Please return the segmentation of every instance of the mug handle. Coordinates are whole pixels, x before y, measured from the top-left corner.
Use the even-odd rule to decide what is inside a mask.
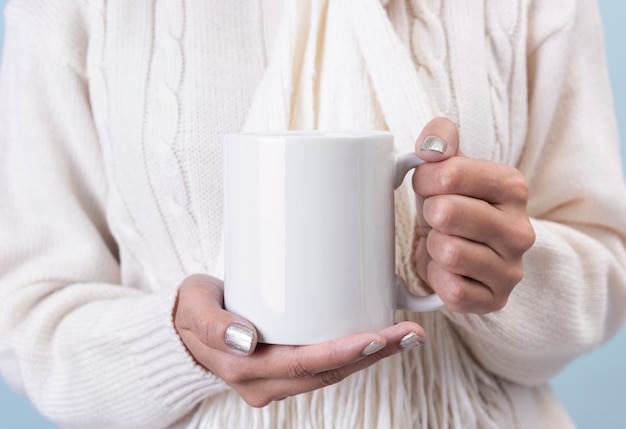
[[[407,310],[417,312],[423,312],[436,310],[442,308],[444,304],[440,297],[436,294],[432,294],[427,296],[417,296],[410,292],[404,279],[400,276],[396,274],[395,288],[396,292],[396,309],[401,310]],[[397,189],[402,183],[406,175],[410,170],[415,168],[424,162],[414,153],[408,153],[396,157],[395,162],[395,168],[394,189]]]

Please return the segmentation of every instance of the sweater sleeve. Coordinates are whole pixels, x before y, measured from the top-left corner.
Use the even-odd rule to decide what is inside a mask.
[[[527,177],[530,187],[529,213],[537,236],[536,243],[527,253],[524,260],[525,278],[514,290],[504,310],[486,316],[449,314],[476,359],[495,374],[525,386],[545,383],[576,357],[601,345],[617,333],[623,323],[626,311],[626,189],[621,169],[619,145],[605,58],[600,17],[594,1],[533,2],[529,14],[528,74],[529,78],[529,124],[525,150],[518,167]],[[555,28],[555,17],[570,17]],[[561,8],[559,13],[554,13],[554,8]]]
[[[172,316],[177,284],[167,291],[150,293],[140,284],[121,284],[118,251],[113,236],[107,227],[106,210],[107,188],[96,128],[90,111],[88,81],[84,67],[88,34],[80,6],[61,8],[60,3],[86,6],[88,2],[46,2],[12,2],[6,9],[6,34],[0,84],[0,368],[2,375],[15,390],[26,393],[42,414],[64,427],[121,428],[158,428],[167,426],[189,414],[200,401],[227,388],[225,384],[195,363],[184,347],[173,326]],[[34,10],[36,4],[45,4],[48,28],[37,28],[31,17],[42,11]]]

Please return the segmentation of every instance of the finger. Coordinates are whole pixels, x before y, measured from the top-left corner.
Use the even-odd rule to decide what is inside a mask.
[[[416,141],[416,152],[420,158],[428,162],[437,162],[459,154],[459,135],[457,126],[449,119],[443,117],[439,117],[430,121],[423,129]]]
[[[391,326],[381,330],[378,334],[385,338],[386,347],[382,348],[377,352],[344,364],[333,364],[320,366],[314,371],[310,381],[312,388],[318,388],[326,386],[346,377],[351,374],[367,367],[380,360],[390,356],[399,352],[399,351],[423,345],[426,337],[423,328],[419,325],[413,322],[406,321]],[[297,350],[301,355],[300,360],[304,362],[309,359],[308,350],[303,349]],[[344,341],[341,339],[336,342]]]
[[[423,214],[425,222],[433,229],[447,235],[460,237],[480,243],[484,243],[492,249],[504,260],[518,257],[527,247],[525,241],[522,236],[526,234],[525,228],[520,227],[520,221],[526,223],[525,213],[517,213],[512,209],[505,211],[499,209],[482,200],[458,195],[437,195],[425,199],[423,203]],[[520,246],[514,244],[519,242]]]
[[[250,357],[252,361],[248,366],[249,377],[256,373],[261,373],[266,378],[305,378],[314,377],[325,372],[332,371],[377,355],[380,360],[388,352],[398,352],[400,341],[403,337],[412,333],[423,340],[425,336],[423,328],[414,322],[404,322],[384,329],[377,333],[361,333],[347,336],[327,342],[308,346],[286,346],[264,345],[258,348],[256,353]],[[374,343],[380,346],[374,353],[363,353]]]
[[[445,194],[456,194],[484,200],[496,206],[503,204],[526,206],[528,198],[528,184],[519,170],[506,165],[483,160],[477,160],[461,157],[454,157],[443,163],[425,163],[415,170],[413,181],[413,187],[416,193],[423,197]]]
[[[402,322],[379,332],[387,339],[387,346],[376,353],[354,362],[348,365],[331,369],[317,374],[309,380],[304,380],[310,384],[306,387],[311,390],[324,387],[337,382],[356,372],[364,369],[383,359],[396,354],[401,351],[418,347],[425,343],[425,334],[423,328],[418,324],[411,322]]]
[[[386,345],[385,337],[377,334],[359,334],[336,341],[313,346],[292,346],[260,344],[254,354],[247,356],[231,356],[217,350],[204,347],[199,355],[200,362],[238,392],[248,404],[259,407],[264,406],[275,400],[316,389],[320,386],[320,382],[315,382],[311,380],[323,378],[330,384],[333,377],[340,377],[339,368],[347,366],[364,358],[363,354],[374,341],[381,345],[371,354],[376,355],[378,350]]]
[[[520,256],[519,261],[505,261],[488,246],[469,240],[440,233],[434,230],[429,233],[426,241],[428,252],[440,268],[457,275],[475,280],[490,290],[491,294],[497,299],[499,294],[510,291],[523,278],[523,267]]]
[[[384,348],[387,344],[384,336],[374,333],[360,333],[324,343],[306,346],[294,346],[264,345],[260,346],[250,360],[245,371],[248,377],[259,377],[275,379],[286,378],[304,378],[345,366],[364,358],[364,351],[375,349],[379,347]]]
[[[184,340],[189,337],[189,332],[204,346],[220,351],[238,355],[249,355],[255,350],[258,338],[257,333],[252,324],[242,318],[224,310],[223,305],[223,281],[206,275],[195,275],[187,278],[180,287],[175,322],[176,326]]]
[[[361,356],[355,361],[337,365],[338,361],[326,370],[314,373],[308,374],[309,370],[303,371],[301,376],[291,376],[279,379],[260,379],[246,385],[246,389],[240,392],[246,401],[253,406],[264,406],[272,401],[314,390],[337,383],[354,373],[370,366],[380,360],[395,354],[402,350],[403,339],[406,348],[423,344],[425,336],[422,327],[412,322],[402,322],[379,332],[386,340],[387,346],[377,352],[365,357]],[[311,351],[311,347],[298,347],[296,352],[306,354]],[[337,346],[337,343],[349,339],[347,338],[327,344]],[[418,340],[411,341],[414,337]]]
[[[316,345],[306,346],[296,346],[259,344],[254,354],[244,357],[231,357],[225,358],[216,350],[206,349],[202,356],[203,361],[212,362],[209,367],[231,386],[245,385],[246,389],[242,389],[241,393],[248,390],[250,383],[260,380],[303,379],[312,377],[322,372],[335,369],[363,359],[367,352],[375,352],[386,346],[386,341],[383,336],[373,333],[365,333],[350,336],[337,340]]]
[[[446,270],[433,260],[428,267],[428,278],[431,286],[444,302],[448,310],[461,313],[466,313],[485,314],[503,308],[506,303],[508,294],[501,294],[495,295],[492,290],[476,280],[458,275],[450,272]]]

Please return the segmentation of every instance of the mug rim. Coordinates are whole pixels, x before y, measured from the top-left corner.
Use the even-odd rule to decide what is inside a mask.
[[[392,132],[387,130],[365,129],[350,129],[348,130],[323,129],[319,130],[290,130],[268,131],[261,131],[257,132],[253,131],[227,134],[227,136],[250,137],[278,138],[309,137],[347,138],[360,138],[369,137],[392,136]]]

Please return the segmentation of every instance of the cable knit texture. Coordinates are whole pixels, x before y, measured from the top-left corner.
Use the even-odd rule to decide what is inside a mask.
[[[588,0],[521,0],[506,3],[496,0],[261,0],[254,2],[149,0],[145,1],[10,0],[6,11],[7,31],[0,92],[0,371],[16,390],[26,392],[42,413],[66,428],[284,427],[321,428],[568,428],[572,424],[546,383],[575,357],[607,341],[622,325],[626,304],[626,200],[597,7]],[[486,316],[456,314],[446,310],[417,315],[399,311],[397,318],[419,321],[428,333],[427,346],[389,358],[330,387],[274,403],[262,409],[250,408],[223,382],[195,363],[176,334],[171,318],[178,285],[189,273],[223,274],[222,227],[222,135],[243,130],[335,128],[372,128],[393,130],[398,152],[410,152],[423,125],[435,115],[447,115],[459,125],[462,149],[466,155],[514,165],[526,175],[531,189],[529,208],[538,241],[525,257],[526,275],[503,310]],[[414,223],[416,202],[408,182],[396,192],[397,269],[415,292],[423,289],[412,262],[418,237]]]

